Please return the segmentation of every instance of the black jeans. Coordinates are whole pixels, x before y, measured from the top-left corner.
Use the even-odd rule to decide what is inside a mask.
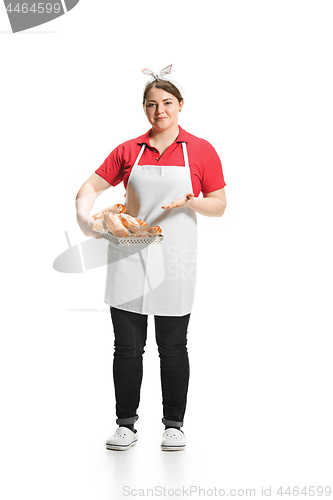
[[[115,337],[114,348],[113,370],[116,404],[117,424],[121,425],[134,423],[138,418],[137,411],[139,404],[143,370],[143,356],[147,335],[148,316],[110,307],[111,315]],[[189,378],[189,363],[187,347],[187,331],[190,314],[183,316],[154,316],[156,340],[160,359],[160,368],[163,411],[163,424],[171,426],[182,426],[186,406]]]

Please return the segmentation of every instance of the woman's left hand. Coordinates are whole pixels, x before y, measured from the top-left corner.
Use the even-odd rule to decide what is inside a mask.
[[[192,193],[187,193],[185,196],[172,202],[171,204],[162,206],[162,209],[169,209],[178,208],[184,206],[187,202],[190,199],[194,197],[194,194]]]

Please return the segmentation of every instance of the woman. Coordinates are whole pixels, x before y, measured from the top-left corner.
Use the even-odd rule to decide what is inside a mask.
[[[189,134],[178,125],[178,117],[184,105],[183,97],[177,87],[165,78],[144,70],[154,76],[146,86],[143,98],[143,109],[152,128],[145,134],[118,146],[80,189],[76,197],[78,223],[85,235],[96,237],[90,226],[95,222],[89,214],[93,206],[96,196],[111,186],[115,186],[123,180],[126,190],[126,212],[146,221],[149,225],[161,225],[164,237],[161,244],[148,246],[139,250],[137,246],[120,249],[109,244],[105,302],[109,304],[115,337],[113,369],[118,430],[107,440],[106,447],[113,450],[127,450],[137,442],[138,434],[133,426],[138,418],[137,411],[139,405],[142,376],[142,358],[146,341],[148,315],[154,315],[156,338],[160,358],[164,432],[161,447],[164,451],[185,449],[185,434],[181,429],[185,412],[189,377],[189,365],[187,347],[187,330],[194,297],[196,273],[196,212],[206,216],[221,217],[226,209],[225,185],[221,162],[213,147],[206,141]],[[204,197],[198,198],[201,191]]]

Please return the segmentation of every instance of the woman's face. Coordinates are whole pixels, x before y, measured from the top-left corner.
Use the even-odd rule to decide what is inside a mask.
[[[161,130],[166,130],[177,124],[178,124],[178,115],[183,106],[184,101],[179,102],[177,98],[172,94],[169,93],[162,89],[153,88],[148,92],[144,107],[145,114],[153,128]]]

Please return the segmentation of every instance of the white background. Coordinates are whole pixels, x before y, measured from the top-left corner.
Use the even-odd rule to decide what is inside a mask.
[[[140,488],[175,487],[256,488],[256,496],[261,496],[261,487],[272,487],[272,498],[278,486],[332,485],[332,114],[332,3],[328,1],[178,1],[158,2],[83,0],[69,13],[45,25],[12,35],[4,7],[0,11],[1,77],[1,168],[2,260],[1,411],[2,497],[6,499],[102,499],[123,498],[123,487]],[[105,450],[105,439],[116,430],[112,374],[113,332],[104,299],[105,267],[81,274],[58,274],[52,267],[54,259],[67,248],[66,230],[73,245],[86,239],[75,223],[74,198],[80,186],[118,144],[150,129],[141,106],[142,91],[148,78],[140,72],[147,67],[156,71],[173,63],[173,76],[185,93],[185,105],[179,120],[184,129],[211,142],[222,159],[229,205],[222,219],[199,217],[200,246],[198,288],[189,333],[191,376],[184,430],[189,444],[184,452],[171,454],[160,452],[160,438],[163,430],[158,358],[152,323],[149,328],[138,429],[140,436],[138,445],[124,454]],[[121,184],[95,207],[123,200],[124,189]]]

